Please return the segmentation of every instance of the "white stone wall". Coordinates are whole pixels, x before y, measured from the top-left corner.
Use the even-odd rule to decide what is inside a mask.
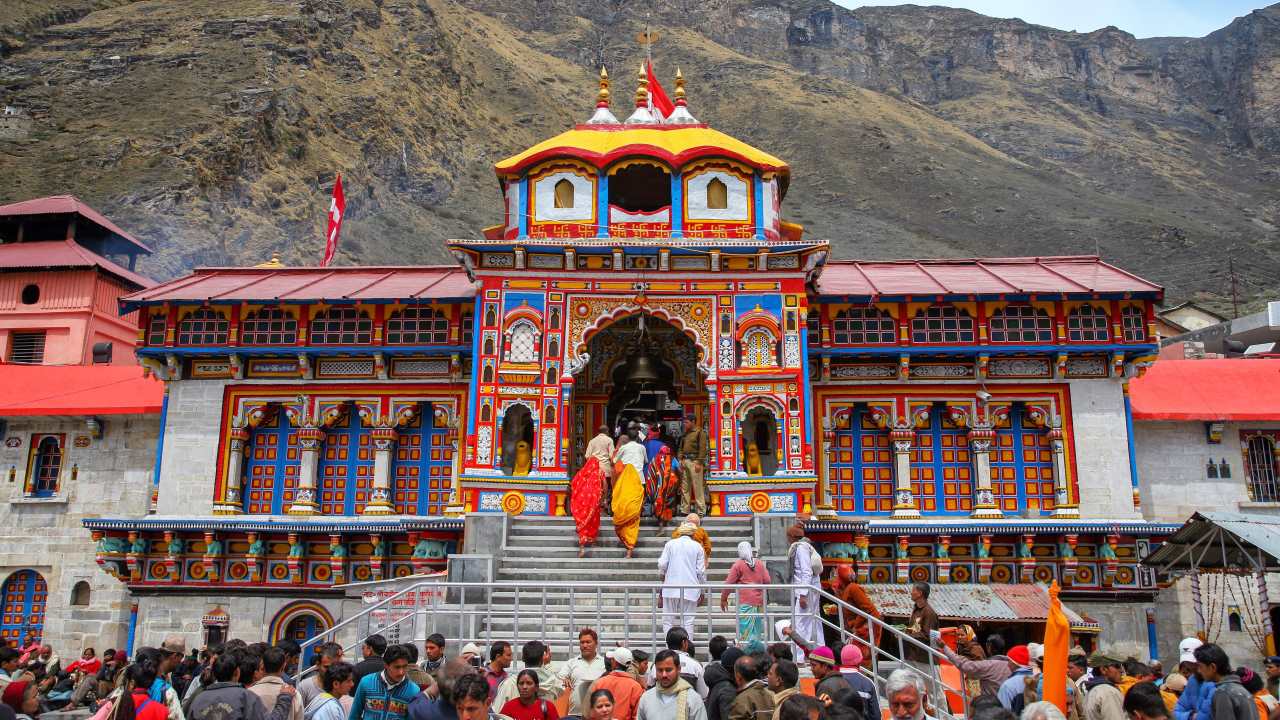
[[[1146,617],[1146,609],[1153,607],[1153,603],[1102,601],[1094,602],[1072,599],[1067,602],[1070,608],[1097,621],[1103,629],[1098,638],[1098,647],[1122,658],[1132,656],[1142,660],[1150,659],[1149,644]]]
[[[1125,427],[1123,390],[1119,380],[1069,380],[1076,468],[1081,517],[1087,519],[1137,519],[1140,515],[1133,507],[1127,432]]]
[[[215,598],[204,595],[182,595],[173,592],[139,597],[139,614],[134,646],[157,646],[167,635],[178,634],[186,639],[188,648],[204,647],[205,641],[202,619],[205,615],[219,608],[228,614],[227,638],[238,638],[250,643],[271,640],[269,636],[271,623],[284,607],[301,599],[322,604],[338,624],[349,614],[354,615],[360,607],[359,601],[340,598],[317,598],[313,596],[270,595],[232,595]],[[339,641],[347,646],[357,642],[355,623],[346,632],[340,632]]]
[[[1233,512],[1280,513],[1280,503],[1250,503],[1240,441],[1240,430],[1245,429],[1272,429],[1280,427],[1280,423],[1226,423],[1221,444],[1209,444],[1204,421],[1159,422],[1135,421],[1135,439],[1144,517],[1150,520],[1165,522],[1183,522],[1198,510],[1215,510]],[[1225,458],[1231,470],[1231,477],[1226,479],[1207,478],[1206,463],[1211,458],[1218,464]]]
[[[1249,629],[1260,630],[1262,621],[1257,604],[1257,593],[1254,578],[1249,576],[1227,577],[1225,586],[1219,578],[1211,578],[1206,575],[1201,578],[1202,605],[1210,641],[1222,646],[1234,664],[1261,667],[1264,655],[1254,643]],[[1161,655],[1166,667],[1170,667],[1170,661],[1176,662],[1177,645],[1182,638],[1196,636],[1197,628],[1190,578],[1181,578],[1169,587],[1161,591],[1157,599],[1157,630]],[[1273,573],[1268,575],[1268,596],[1273,599],[1280,598],[1280,577]],[[1239,608],[1243,625],[1240,631],[1229,630],[1228,615],[1233,608]]]
[[[152,485],[154,457],[159,428],[159,415],[104,417],[104,437],[90,440],[89,447],[75,448],[76,437],[90,435],[83,418],[7,418],[6,442],[0,448],[0,468],[11,481],[3,487],[9,501],[0,507],[0,580],[21,569],[34,569],[44,577],[49,589],[42,637],[64,657],[78,655],[81,648],[91,646],[98,650],[125,645],[131,601],[125,586],[99,569],[90,532],[81,526],[84,518],[106,516],[142,516],[147,513]],[[59,492],[53,498],[29,499],[23,497],[32,433],[65,433],[66,441]],[[72,589],[79,580],[90,583],[90,601],[88,607],[70,607]],[[73,465],[76,469],[76,479],[71,479]]]
[[[169,400],[157,511],[158,515],[207,516],[213,513],[213,497],[218,457],[218,443],[226,380],[185,380],[169,383]]]

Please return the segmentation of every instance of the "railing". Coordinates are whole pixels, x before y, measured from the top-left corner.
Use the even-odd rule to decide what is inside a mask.
[[[606,646],[619,645],[657,650],[665,646],[664,613],[659,601],[663,589],[699,589],[704,602],[695,610],[694,633],[734,637],[743,613],[737,600],[744,590],[764,590],[766,601],[760,613],[766,642],[776,621],[786,619],[795,627],[796,611],[791,601],[792,590],[816,591],[819,600],[808,609],[844,643],[857,643],[867,661],[872,679],[881,687],[891,671],[903,668],[921,680],[940,713],[953,715],[943,694],[950,695],[967,710],[963,688],[944,683],[938,668],[946,658],[937,650],[827,592],[804,585],[754,585],[736,584],[664,585],[659,582],[562,582],[551,586],[535,581],[497,582],[420,582],[376,603],[302,643],[303,651],[351,633],[358,639],[343,651],[350,654],[372,633],[409,632],[420,648],[428,635],[439,632],[457,646],[472,641],[486,646],[501,639],[518,648],[521,643],[539,639],[567,657],[577,652],[576,630],[587,626],[595,628]],[[846,630],[846,619],[860,617],[868,623],[870,637],[863,638]],[[726,589],[734,601],[728,610],[719,610],[719,598]],[[835,621],[821,615],[823,605],[835,606]],[[493,625],[509,620],[510,629],[495,630]],[[908,661],[908,653],[924,660]],[[299,674],[304,678],[312,671],[310,667]]]

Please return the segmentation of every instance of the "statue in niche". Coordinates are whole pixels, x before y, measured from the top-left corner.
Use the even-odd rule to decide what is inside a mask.
[[[523,440],[516,442],[514,467],[511,474],[515,476],[527,476],[531,470],[532,462],[532,456],[530,444]]]
[[[778,465],[776,438],[776,419],[771,411],[762,407],[756,407],[749,411],[741,424],[741,437],[743,470],[751,477],[771,476],[777,473]]]
[[[530,411],[525,405],[514,405],[507,408],[503,415],[501,429],[501,468],[507,475],[515,475],[518,462],[518,445],[523,442],[526,446],[529,467],[523,474],[527,475],[532,464],[531,450],[534,437],[534,430]]]

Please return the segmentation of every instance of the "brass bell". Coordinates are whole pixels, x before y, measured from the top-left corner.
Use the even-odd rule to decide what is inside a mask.
[[[657,374],[653,366],[653,362],[647,354],[639,354],[632,363],[627,376],[627,381],[629,384],[646,385],[654,382],[659,379]]]

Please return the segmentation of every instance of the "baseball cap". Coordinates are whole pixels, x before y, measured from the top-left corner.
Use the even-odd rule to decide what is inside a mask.
[[[841,666],[845,668],[856,668],[861,665],[863,658],[860,648],[854,643],[848,643],[841,649]]]
[[[1023,666],[1029,665],[1030,659],[1029,651],[1027,645],[1016,645],[1008,650],[1007,656],[1010,660],[1018,665]]]
[[[1041,661],[1044,656],[1044,645],[1037,643],[1029,643],[1027,646],[1030,660],[1035,661]]]
[[[614,649],[607,654],[608,658],[621,665],[625,666],[634,662],[634,657],[632,653],[628,648],[623,647],[619,647]]]
[[[1165,680],[1163,687],[1174,693],[1179,693],[1183,691],[1187,684],[1187,679],[1179,673],[1171,673]]]
[[[1108,666],[1121,665],[1121,661],[1100,651],[1090,654],[1088,660],[1089,666],[1093,668],[1099,668]]]
[[[167,653],[175,653],[181,655],[186,655],[186,645],[185,638],[179,635],[167,635],[161,645],[161,650]]]
[[[1194,651],[1203,645],[1202,641],[1194,637],[1186,637],[1179,644],[1179,662],[1195,662]]]
[[[481,654],[480,648],[474,643],[469,642],[462,647],[459,655],[463,657],[468,656],[476,656]]]
[[[813,649],[808,655],[808,659],[812,662],[820,662],[826,665],[834,667],[836,664],[834,653],[829,647],[824,646],[820,646]]]

